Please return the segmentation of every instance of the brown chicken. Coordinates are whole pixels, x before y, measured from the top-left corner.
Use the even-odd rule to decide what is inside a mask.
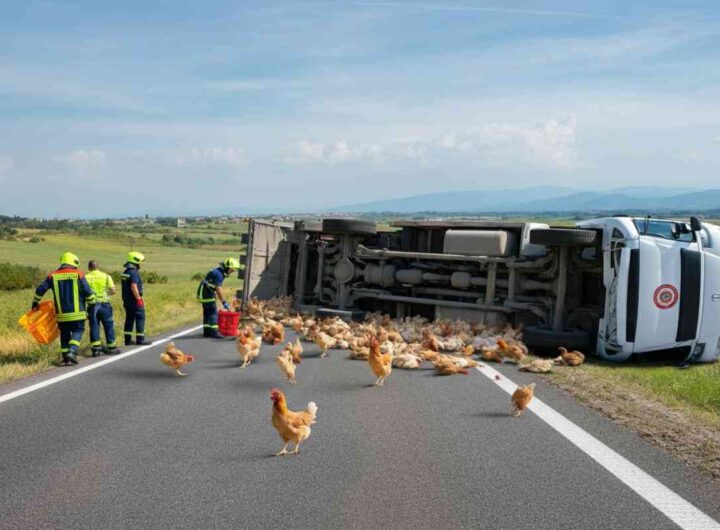
[[[185,376],[188,375],[184,373],[179,369],[186,364],[194,362],[195,358],[194,356],[183,353],[182,351],[175,347],[174,342],[170,342],[163,353],[161,354],[160,359],[162,363],[175,369],[178,376]]]
[[[468,369],[459,366],[451,360],[446,358],[441,358],[433,362],[433,364],[437,372],[437,374],[442,376],[459,374],[468,375],[469,373]]]
[[[520,416],[522,413],[528,406],[534,395],[535,383],[531,383],[525,386],[519,386],[512,395],[511,399],[512,407],[512,412],[515,417]]]
[[[503,339],[498,339],[497,342],[500,354],[504,357],[518,363],[524,359],[527,354],[527,350],[524,346],[519,343],[514,343],[510,344]]]
[[[261,337],[256,337],[252,329],[241,331],[236,340],[236,347],[243,360],[241,368],[245,368],[247,366],[259,355],[261,343]]]
[[[289,353],[295,365],[302,363],[301,356],[303,352],[303,348],[298,337],[294,342],[288,342],[283,350]]]
[[[585,360],[585,356],[582,352],[578,351],[569,351],[563,347],[558,347],[561,355],[554,359],[554,362],[557,364],[571,366],[578,366],[582,364]]]
[[[318,408],[315,402],[308,403],[306,410],[299,412],[295,412],[288,409],[285,395],[279,389],[272,389],[270,397],[273,402],[272,413],[272,425],[277,431],[284,443],[283,449],[274,456],[282,456],[288,454],[287,447],[290,442],[295,443],[295,447],[292,453],[299,454],[299,444],[309,438],[311,431],[310,426],[316,422],[316,417]]]
[[[393,356],[390,354],[382,354],[380,350],[380,345],[377,339],[373,337],[370,342],[370,347],[368,359],[368,363],[374,375],[378,378],[375,383],[375,386],[383,386],[386,378],[391,374],[392,368],[392,362]]]
[[[481,347],[481,358],[484,360],[489,362],[504,363],[505,360],[503,356],[499,353],[497,348],[493,348],[485,346]]]
[[[331,348],[335,345],[335,340],[324,332],[317,332],[313,338],[313,342],[320,348],[321,352],[320,358],[323,358],[327,356],[327,350]]]
[[[284,339],[285,330],[283,325],[279,322],[271,322],[264,327],[263,332],[262,339],[267,343],[272,345],[276,345],[282,343]]]
[[[296,366],[292,358],[292,354],[288,350],[284,350],[276,357],[276,362],[285,375],[288,380],[291,384],[296,384],[296,378],[295,374],[296,370]]]

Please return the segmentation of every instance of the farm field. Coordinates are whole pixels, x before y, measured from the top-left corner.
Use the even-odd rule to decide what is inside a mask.
[[[95,258],[105,272],[121,271],[125,256],[130,248],[143,252],[147,259],[141,271],[146,275],[152,272],[168,277],[166,283],[145,284],[145,295],[148,316],[146,333],[150,336],[180,327],[201,322],[201,308],[194,298],[198,281],[190,278],[197,274],[204,274],[224,257],[239,255],[241,248],[239,237],[235,236],[242,226],[205,225],[201,228],[164,230],[155,233],[117,232],[104,233],[98,236],[59,232],[23,231],[41,238],[40,242],[32,243],[22,240],[0,240],[0,261],[38,267],[47,273],[56,267],[58,258],[64,251],[71,251],[79,256],[84,271],[88,260]],[[32,288],[0,292],[0,384],[51,368],[58,360],[57,345],[39,346],[17,323],[18,318],[29,309],[33,294]],[[191,248],[180,246],[167,246],[161,243],[161,236],[166,233],[179,234],[189,237],[213,237],[217,239],[236,240],[234,244],[214,244]],[[113,299],[116,331],[120,340],[124,315],[120,297],[117,293]],[[236,289],[242,286],[242,281],[234,275],[225,282],[225,296],[233,297]],[[88,354],[87,327],[82,351]]]

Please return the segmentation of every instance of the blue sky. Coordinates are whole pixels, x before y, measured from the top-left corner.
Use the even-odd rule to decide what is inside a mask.
[[[600,189],[631,185],[720,187],[720,6],[715,2],[623,1],[531,1],[183,2],[25,1],[4,1],[0,35],[0,213],[53,216],[242,212],[271,209],[306,211],[376,199],[451,190],[556,185]]]

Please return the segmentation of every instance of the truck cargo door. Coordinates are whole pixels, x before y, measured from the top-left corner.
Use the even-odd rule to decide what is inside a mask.
[[[257,219],[252,219],[249,226],[243,297],[243,301],[247,302],[251,297],[266,300],[276,296],[284,296],[288,294],[288,282],[290,263],[290,245],[287,240],[287,234],[294,226],[290,223],[283,223]]]

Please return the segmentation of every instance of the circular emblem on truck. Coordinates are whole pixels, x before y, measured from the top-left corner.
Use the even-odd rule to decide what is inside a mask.
[[[656,289],[654,293],[654,302],[657,308],[662,309],[670,309],[676,304],[679,298],[678,290],[672,285],[668,284],[663,284]]]

